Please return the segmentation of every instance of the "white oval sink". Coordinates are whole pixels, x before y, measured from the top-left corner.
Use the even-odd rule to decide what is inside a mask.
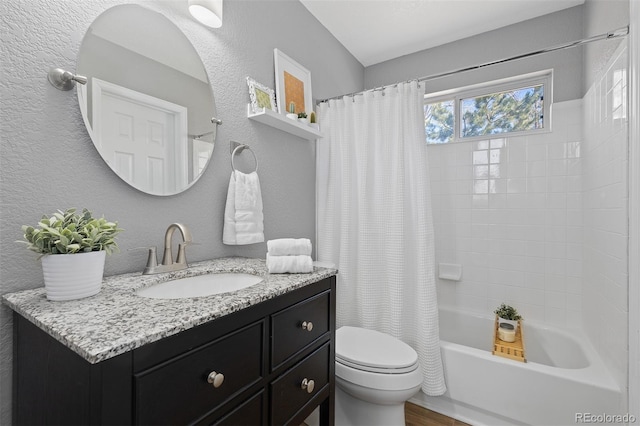
[[[207,296],[240,290],[262,282],[263,278],[258,276],[244,273],[218,273],[214,274],[206,274],[169,281],[157,284],[137,291],[137,295],[148,298],[163,299],[172,299],[198,297]]]

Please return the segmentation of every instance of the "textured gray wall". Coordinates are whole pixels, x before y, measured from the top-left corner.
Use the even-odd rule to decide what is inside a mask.
[[[129,253],[130,248],[163,244],[164,231],[170,223],[178,221],[189,225],[199,245],[188,248],[188,259],[194,261],[230,255],[261,257],[266,253],[266,244],[230,247],[221,243],[224,205],[230,170],[229,141],[236,140],[250,144],[259,159],[264,206],[266,239],[288,236],[315,238],[315,144],[246,119],[246,106],[249,101],[245,77],[251,76],[263,84],[274,87],[273,49],[277,47],[311,70],[314,98],[322,98],[363,89],[363,68],[308,12],[297,0],[277,1],[225,1],[223,27],[214,31],[194,21],[188,14],[186,1],[137,1],[145,6],[164,14],[185,33],[201,56],[211,79],[219,116],[223,121],[211,164],[201,179],[187,192],[169,197],[155,197],[138,192],[116,177],[98,155],[83,125],[75,92],[60,92],[47,82],[46,73],[51,66],[74,70],[78,49],[85,31],[94,19],[107,8],[127,1],[3,0],[0,4],[2,35],[0,43],[2,61],[0,136],[0,243],[4,250],[0,267],[0,292],[4,293],[43,286],[41,267],[32,254],[14,241],[21,239],[21,224],[34,224],[43,214],[73,206],[84,207],[119,223],[126,231],[119,238],[121,253],[107,257],[106,275],[137,271],[144,267],[146,255],[143,251]],[[3,305],[0,314],[0,400],[2,411],[0,424],[11,424],[12,312]]]
[[[574,7],[457,41],[368,67],[365,70],[365,88],[372,88],[404,80],[431,75],[502,59],[516,55],[568,42],[582,38],[583,11],[582,6]],[[583,56],[581,48],[575,48],[511,62],[426,82],[426,92],[430,93],[546,69],[554,68],[554,100],[558,102],[582,97],[582,66]]]

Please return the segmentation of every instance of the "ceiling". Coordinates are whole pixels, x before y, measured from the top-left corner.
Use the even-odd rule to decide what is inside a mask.
[[[365,67],[405,55],[468,37],[584,3],[584,0],[299,0]]]

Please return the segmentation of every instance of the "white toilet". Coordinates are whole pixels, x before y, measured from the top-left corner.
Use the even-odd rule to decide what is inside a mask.
[[[403,342],[387,334],[357,327],[343,326],[336,331],[336,397],[335,422],[336,426],[360,425],[365,426],[405,426],[404,403],[420,390],[423,377],[415,350]]]

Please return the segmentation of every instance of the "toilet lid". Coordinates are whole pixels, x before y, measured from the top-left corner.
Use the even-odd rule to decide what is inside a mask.
[[[336,331],[336,360],[346,365],[369,371],[393,373],[400,373],[415,370],[417,366],[418,356],[414,349],[405,343],[387,334],[372,330],[347,326],[343,326]]]

